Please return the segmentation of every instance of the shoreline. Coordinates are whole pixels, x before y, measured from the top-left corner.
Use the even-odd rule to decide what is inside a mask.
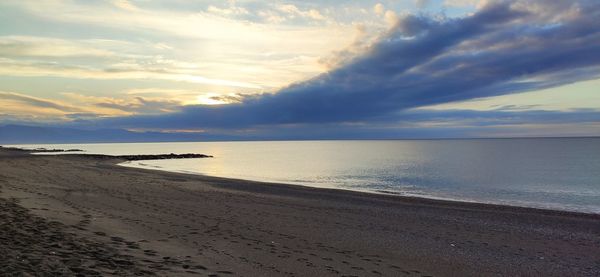
[[[155,171],[173,174],[191,178],[198,177],[202,180],[206,180],[217,181],[225,183],[231,182],[238,183],[247,183],[251,185],[262,186],[277,186],[286,189],[295,189],[309,191],[316,193],[334,194],[338,197],[362,197],[366,198],[371,197],[375,199],[382,200],[386,199],[392,201],[396,200],[400,202],[404,202],[414,204],[435,205],[469,209],[478,209],[491,210],[497,212],[501,211],[523,213],[542,213],[550,215],[565,216],[576,216],[588,217],[600,220],[600,213],[553,209],[503,204],[491,203],[454,199],[450,199],[404,195],[396,194],[392,192],[385,192],[361,190],[353,190],[337,188],[316,187],[299,184],[295,184],[279,182],[273,182],[234,178],[216,176],[159,169],[121,165],[121,162],[111,162],[110,165],[140,170]]]
[[[471,201],[461,199],[441,198],[421,196],[403,195],[393,192],[343,189],[341,188],[331,188],[311,186],[300,184],[285,183],[234,178],[207,175],[199,173],[174,171],[146,166],[132,166],[124,165],[124,163],[129,162],[151,160],[174,159],[201,158],[213,158],[213,155],[199,154],[149,154],[127,155],[117,155],[97,154],[77,153],[84,151],[79,149],[44,149],[42,152],[38,149],[27,149],[9,146],[9,147],[0,146],[0,149],[20,151],[24,152],[30,155],[34,155],[38,153],[46,153],[45,155],[56,155],[56,153],[66,153],[69,155],[93,159],[109,160],[108,164],[128,168],[143,170],[157,171],[169,173],[179,174],[190,177],[197,176],[220,180],[224,182],[242,182],[251,183],[257,185],[266,185],[285,186],[290,188],[297,187],[301,189],[310,189],[327,191],[338,194],[348,192],[370,195],[374,195],[398,198],[402,200],[413,200],[416,202],[423,202],[432,201],[432,203],[452,205],[472,205],[476,208],[481,208],[485,207],[496,210],[501,209],[508,209],[537,212],[546,213],[552,213],[575,216],[580,215],[591,216],[600,219],[600,212],[587,212],[527,206],[512,205],[508,204]]]
[[[338,276],[345,275],[368,276],[486,276],[490,275],[573,276],[594,276],[600,274],[600,215],[521,207],[429,199],[249,181],[119,166],[119,159],[95,159],[81,155],[41,155],[15,154],[0,148],[0,200],[14,199],[31,214],[48,222],[59,222],[61,227],[54,231],[76,236],[75,248],[101,243],[110,246],[110,250],[91,248],[98,253],[117,252],[125,264],[132,263],[139,272],[172,276],[202,275],[231,276]],[[16,247],[12,250],[27,252],[44,265],[57,264],[65,273],[73,268],[56,261],[46,263],[47,254]],[[76,251],[75,256],[82,262],[74,269],[85,268],[90,257]],[[50,245],[64,243],[42,235]],[[105,274],[124,269],[107,267]],[[16,226],[0,224],[2,230]],[[46,227],[30,224],[43,232]],[[37,238],[27,238],[34,246]]]
[[[343,191],[350,191],[362,193],[384,195],[390,195],[400,197],[427,199],[463,203],[473,203],[485,205],[502,206],[564,212],[596,215],[600,215],[600,210],[596,208],[563,205],[551,203],[510,200],[499,201],[489,200],[483,200],[440,195],[417,194],[392,191],[376,190],[338,188],[329,186],[313,186],[300,182],[285,182],[273,180],[260,180],[208,175],[200,172],[195,172],[176,170],[171,170],[160,167],[148,165],[127,165],[126,162],[132,162],[150,160],[175,159],[182,158],[214,158],[210,155],[200,154],[180,154],[174,155],[182,157],[167,157],[175,154],[145,154],[123,155],[75,153],[68,153],[74,150],[83,151],[78,149],[63,150],[61,149],[51,149],[48,151],[43,151],[41,154],[50,155],[57,154],[82,155],[92,157],[96,156],[101,157],[131,157],[119,165],[125,167],[132,168],[163,171],[184,174],[222,178],[226,180],[244,181],[261,183],[293,185],[308,188],[331,189]],[[7,145],[4,149],[15,149],[35,154],[40,154],[36,149],[32,149],[22,148],[18,145]],[[525,138],[489,138],[492,139],[527,139]],[[50,146],[55,147],[61,144],[43,144]],[[548,139],[560,139],[563,137],[548,137]],[[186,157],[186,155],[197,155],[197,157]],[[589,137],[572,137],[575,138],[586,139]],[[148,158],[143,156],[153,156],[158,158]],[[459,140],[470,140],[473,138],[465,138]],[[156,142],[146,142],[151,144]],[[72,144],[62,144],[67,146]]]
[[[355,190],[339,188],[334,188],[311,186],[307,185],[272,181],[265,181],[227,177],[223,177],[191,172],[184,172],[173,170],[169,170],[151,166],[133,166],[124,164],[129,161],[113,163],[114,165],[134,169],[155,171],[179,174],[190,176],[198,176],[219,179],[224,181],[243,182],[247,182],[266,185],[273,185],[299,187],[303,189],[312,189],[330,191],[339,193],[350,192],[371,195],[388,196],[402,198],[406,200],[410,199],[414,199],[417,201],[428,201],[426,200],[438,201],[441,203],[447,202],[451,204],[467,204],[480,205],[494,207],[502,207],[518,209],[535,210],[541,212],[553,212],[569,214],[593,215],[600,217],[600,212],[588,212],[575,210],[561,209],[555,209],[547,207],[526,206],[501,203],[487,202],[481,202],[474,200],[459,199],[447,197],[448,198],[432,196],[431,197],[425,196],[405,195],[391,191],[384,191],[376,190],[372,191],[368,190]]]

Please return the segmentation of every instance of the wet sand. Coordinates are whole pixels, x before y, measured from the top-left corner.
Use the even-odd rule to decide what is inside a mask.
[[[0,275],[35,276],[41,273],[60,276],[118,275],[201,276],[600,276],[600,215],[594,215],[501,206],[410,198],[218,178],[121,167],[116,165],[120,160],[77,155],[33,156],[23,152],[0,149]]]

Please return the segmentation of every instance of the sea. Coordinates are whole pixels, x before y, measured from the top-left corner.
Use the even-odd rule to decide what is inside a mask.
[[[135,161],[120,164],[124,166],[158,170],[315,187],[428,198],[509,205],[591,213],[600,213],[600,138],[525,138],[521,139],[460,139],[438,140],[354,140],[291,141],[181,142],[143,143],[61,144],[17,145],[24,148],[77,148],[91,154],[107,154],[111,155],[140,154],[199,153],[213,155],[215,158]]]

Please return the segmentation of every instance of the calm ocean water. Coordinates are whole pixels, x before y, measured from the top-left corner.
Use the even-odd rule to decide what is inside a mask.
[[[422,197],[448,199],[587,212],[600,213],[600,138],[557,138],[553,139],[493,139],[445,140],[348,141],[288,141],[232,142],[156,143],[86,144],[52,145],[29,145],[25,147],[68,148],[80,148],[90,153],[119,154],[202,153],[216,156],[211,159],[165,160],[130,162],[123,165],[129,166],[261,181],[289,183],[310,186],[374,192],[380,192]]]

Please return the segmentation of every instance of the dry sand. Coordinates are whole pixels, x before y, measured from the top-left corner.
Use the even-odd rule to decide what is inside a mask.
[[[245,181],[120,167],[115,160],[80,155],[32,156],[22,152],[0,149],[0,275],[31,276],[45,275],[68,276],[110,275],[211,276],[600,276],[600,215],[593,215],[510,207],[419,199]]]

